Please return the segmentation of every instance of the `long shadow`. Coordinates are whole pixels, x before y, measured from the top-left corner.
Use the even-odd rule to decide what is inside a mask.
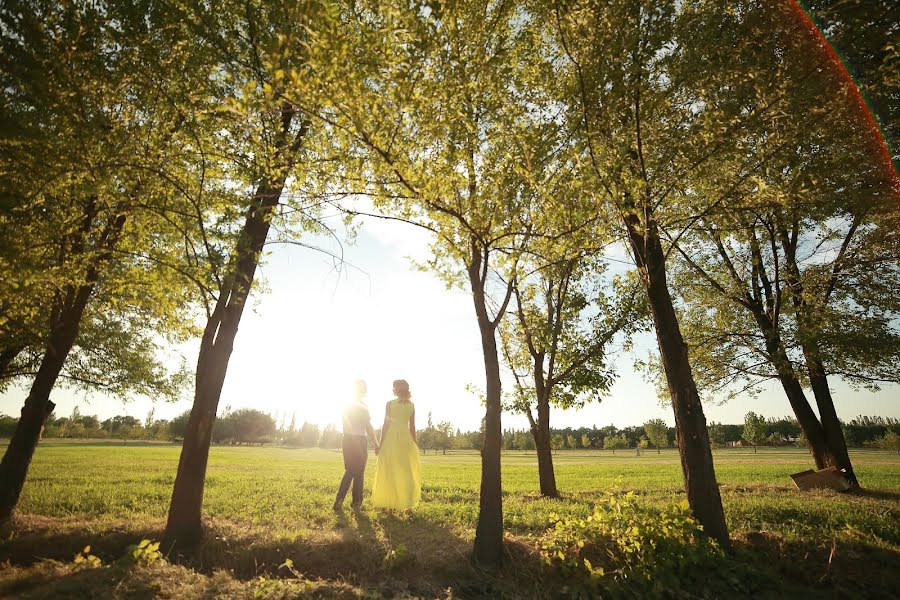
[[[209,524],[205,538],[194,550],[168,560],[207,575],[223,570],[240,580],[251,580],[260,576],[292,578],[298,573],[307,579],[343,581],[385,597],[442,597],[450,587],[455,597],[474,598],[522,597],[523,582],[528,582],[529,597],[544,597],[541,582],[547,571],[531,548],[508,541],[506,566],[498,572],[484,573],[470,564],[471,543],[439,523],[416,514],[404,515],[349,511],[338,515],[333,528],[294,538],[248,532],[236,524],[217,521]],[[87,545],[107,565],[125,554],[127,548],[143,539],[160,540],[163,526],[131,529],[126,525],[97,534],[48,522],[29,523],[0,542],[0,563],[26,567],[48,558],[70,564],[74,556]],[[71,579],[72,590],[89,583],[85,576],[62,571],[43,575],[43,570],[28,575],[24,586],[41,586],[60,578]],[[292,561],[292,569],[283,566],[287,558]],[[142,598],[142,591],[136,588],[135,595]]]
[[[316,531],[308,537],[289,538],[249,532],[235,524],[220,522],[210,523],[205,537],[199,546],[180,556],[169,556],[169,560],[205,574],[224,569],[238,579],[247,580],[262,576],[291,578],[297,572],[310,579],[343,580],[378,591],[387,597],[409,595],[433,595],[447,586],[444,577],[455,571],[470,571],[461,549],[466,544],[452,532],[438,524],[416,517],[400,519],[394,517],[376,516],[363,512],[339,515],[333,531]],[[128,547],[143,539],[160,540],[163,533],[161,522],[159,528],[110,528],[99,534],[57,525],[49,521],[28,524],[3,536],[0,542],[0,563],[26,567],[47,559],[68,563],[87,545],[91,546],[90,553],[101,558],[104,564],[109,564],[124,555]],[[293,562],[293,571],[283,566],[287,558]],[[40,575],[34,573],[30,578],[38,586]],[[441,549],[456,549],[442,556]]]
[[[775,594],[782,595],[792,590],[797,598],[895,598],[896,590],[900,588],[900,556],[893,550],[854,540],[843,540],[830,542],[800,541],[786,541],[776,534],[754,532],[747,535],[745,540],[736,544],[736,557],[750,567],[765,572],[766,577],[758,577],[756,582],[750,580],[749,585],[762,584],[762,588],[752,590],[754,597],[766,597],[766,583],[772,586]]]

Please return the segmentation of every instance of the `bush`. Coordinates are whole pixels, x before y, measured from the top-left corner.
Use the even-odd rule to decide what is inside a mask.
[[[702,528],[691,516],[686,501],[663,513],[643,509],[637,504],[633,491],[623,496],[610,495],[596,507],[593,514],[584,519],[560,519],[551,514],[552,525],[542,546],[542,555],[549,564],[558,566],[569,580],[577,582],[584,588],[595,591],[599,588],[612,588],[628,579],[630,589],[641,589],[648,595],[665,595],[699,577],[704,577],[706,572],[698,566],[724,556],[716,544],[702,534]]]
[[[885,450],[891,450],[900,454],[900,436],[894,430],[888,430],[885,435],[876,439],[872,444],[875,447]]]

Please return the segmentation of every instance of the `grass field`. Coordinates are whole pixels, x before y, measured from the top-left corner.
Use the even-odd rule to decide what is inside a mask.
[[[37,451],[20,505],[20,516],[0,542],[0,597],[353,597],[560,597],[584,592],[539,555],[554,514],[567,518],[585,518],[610,495],[634,491],[640,509],[655,515],[684,500],[678,454],[672,450],[635,457],[632,452],[559,452],[555,459],[562,500],[539,499],[535,454],[504,454],[504,510],[509,554],[503,571],[480,573],[467,562],[477,516],[480,463],[476,452],[423,457],[423,502],[413,515],[388,515],[374,511],[367,500],[361,513],[334,514],[330,507],[343,468],[339,452],[316,449],[214,447],[211,452],[204,506],[211,534],[194,556],[175,565],[162,561],[125,568],[110,565],[140,539],[160,540],[180,449],[170,444],[46,442]],[[727,449],[715,453],[716,469],[736,552],[656,593],[676,597],[895,597],[900,585],[900,456],[884,452],[858,451],[853,456],[864,490],[856,494],[796,491],[788,475],[811,466],[807,452],[791,449]],[[105,566],[89,569],[74,567],[73,558],[86,544]],[[629,585],[621,580],[606,595],[629,595]],[[370,460],[366,487],[369,491],[375,462]]]

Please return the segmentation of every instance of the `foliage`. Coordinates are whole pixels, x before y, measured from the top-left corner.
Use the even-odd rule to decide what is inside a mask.
[[[551,436],[550,444],[553,450],[559,450],[563,448],[565,442],[565,438],[560,434],[555,434]]]
[[[712,448],[719,448],[725,445],[726,439],[726,435],[722,424],[711,421],[708,427],[708,431],[710,442]]]
[[[116,562],[117,566],[128,568],[135,566],[142,566],[151,565],[165,560],[159,549],[160,543],[150,541],[152,540],[144,539],[137,544],[130,545],[126,550],[123,556]]]
[[[663,419],[653,419],[648,421],[643,425],[648,439],[658,451],[662,448],[666,448],[669,446],[668,427]]]
[[[765,418],[751,411],[745,415],[743,434],[742,435],[743,439],[750,443],[755,448],[766,441]]]
[[[885,435],[874,440],[873,446],[886,450],[892,450],[900,454],[900,434],[893,430],[889,430]]]
[[[900,342],[894,322],[898,316],[896,274],[900,266],[896,254],[899,187],[881,138],[843,67],[795,2],[773,6],[749,1],[740,13],[723,12],[713,17],[722,31],[754,43],[742,45],[741,63],[756,87],[763,78],[778,78],[767,90],[757,89],[755,107],[764,107],[758,119],[732,134],[740,144],[695,178],[695,193],[718,198],[727,182],[734,181],[727,203],[702,218],[702,225],[676,240],[672,272],[685,305],[681,317],[699,384],[709,396],[724,398],[757,393],[768,380],[789,377],[804,381],[810,368],[823,376],[839,376],[853,385],[877,389],[882,382],[895,381]],[[873,67],[866,79],[870,84],[882,58],[888,62],[896,51],[886,46],[875,51],[873,44],[883,43],[886,25],[871,4],[812,2],[830,21],[826,35],[854,33],[859,59]],[[724,102],[741,86],[728,85],[719,91],[709,90],[706,102]],[[871,26],[873,38],[861,38],[859,32]]]
[[[628,581],[630,590],[660,596],[672,589],[686,586],[685,581],[698,577],[698,567],[711,564],[723,554],[706,536],[700,535],[701,528],[691,515],[686,501],[661,512],[648,512],[639,504],[632,491],[621,496],[609,495],[595,506],[593,513],[584,518],[563,518],[551,514],[552,526],[542,544],[542,554],[549,563],[559,566],[568,575],[582,582],[591,589],[608,587],[610,582],[622,583]]]
[[[100,567],[102,563],[101,559],[91,553],[91,546],[87,545],[80,551],[76,554],[72,562],[73,569],[77,570],[79,569]]]
[[[212,438],[214,442],[245,443],[249,444],[271,442],[276,431],[275,422],[271,415],[255,409],[246,408],[231,412],[228,412],[217,418],[213,428]]]
[[[29,2],[5,3],[0,15],[3,25],[0,71],[6,96],[1,109],[6,133],[0,143],[0,229],[4,242],[0,247],[0,270],[16,274],[0,283],[0,388],[34,377],[52,334],[47,326],[76,306],[75,298],[86,291],[92,298],[85,310],[77,315],[79,335],[62,371],[63,384],[83,389],[100,389],[120,397],[143,394],[176,399],[188,376],[183,365],[169,361],[165,347],[185,340],[195,332],[193,316],[209,274],[179,259],[185,255],[184,247],[196,241],[191,214],[204,206],[191,206],[186,194],[191,188],[189,173],[197,160],[195,108],[186,93],[195,74],[181,45],[173,43],[158,11],[145,11],[128,2],[111,1],[87,5]],[[175,81],[163,95],[155,81]]]
[[[170,437],[173,441],[178,440],[183,440],[187,430],[187,424],[190,417],[190,410],[187,410],[172,419],[168,427],[168,432]]]
[[[603,448],[612,450],[614,454],[616,449],[627,449],[630,445],[628,440],[623,433],[616,435],[610,435],[605,437],[603,441]]]
[[[329,424],[323,430],[318,445],[322,448],[332,448],[330,449],[340,448],[342,439],[341,434],[334,426]]]

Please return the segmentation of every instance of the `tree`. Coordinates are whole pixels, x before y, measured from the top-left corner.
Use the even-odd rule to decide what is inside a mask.
[[[0,438],[8,438],[12,436],[18,423],[18,420],[11,416],[0,414]]]
[[[580,438],[581,447],[587,449],[591,447],[591,441],[587,434],[582,434]]]
[[[515,378],[512,408],[528,417],[537,452],[541,495],[552,498],[558,495],[550,445],[550,405],[562,408],[580,408],[589,402],[599,401],[614,381],[614,374],[606,359],[606,350],[618,333],[629,334],[641,324],[634,302],[634,295],[625,289],[627,283],[619,279],[607,286],[620,294],[617,301],[594,288],[605,268],[596,250],[585,250],[589,242],[581,236],[588,236],[595,247],[601,246],[597,239],[604,233],[595,226],[583,226],[577,234],[562,235],[567,247],[560,247],[558,242],[540,244],[540,264],[533,275],[520,277],[514,284],[515,318],[509,319],[501,330],[501,340],[505,359]],[[574,230],[579,229],[568,214],[556,228]],[[572,192],[561,185],[555,195],[560,198]],[[578,197],[569,200],[573,211],[577,211]]]
[[[660,449],[668,447],[669,443],[668,434],[668,428],[664,420],[660,419],[653,419],[648,421],[643,425],[648,439],[660,454]]]
[[[215,7],[203,5],[174,8],[173,21],[185,24],[188,38],[209,57],[208,78],[226,85],[227,112],[232,118],[222,125],[236,143],[232,176],[253,191],[245,199],[243,220],[218,283],[217,297],[211,310],[201,339],[196,368],[194,402],[178,466],[163,543],[168,548],[193,545],[202,537],[202,501],[209,448],[218,405],[234,342],[279,201],[291,175],[303,182],[297,167],[319,98],[310,103],[313,84],[307,75],[318,71],[309,64],[313,53],[318,57],[318,40],[331,34],[332,12],[324,5],[314,1],[291,7],[274,1],[218,3]],[[303,224],[314,222],[308,211],[296,208]]]
[[[453,445],[453,431],[452,424],[447,421],[443,421],[437,424],[434,444],[435,450],[441,450],[444,455]]]
[[[387,60],[366,78],[350,77],[354,97],[365,100],[339,107],[341,126],[352,133],[352,143],[368,150],[360,180],[374,182],[371,191],[380,212],[434,231],[434,258],[426,265],[452,285],[466,285],[470,291],[482,346],[485,374],[485,420],[479,512],[473,550],[475,562],[488,567],[499,565],[503,555],[503,520],[500,452],[502,440],[502,395],[497,331],[510,304],[523,250],[542,228],[541,220],[552,198],[543,196],[537,173],[541,158],[532,158],[532,149],[540,146],[540,126],[553,113],[549,98],[542,96],[538,83],[543,80],[538,30],[521,20],[521,13],[514,3],[461,2],[440,5],[439,10],[397,2],[377,23],[378,36],[389,35]],[[384,19],[397,25],[385,28]],[[372,63],[370,54],[360,63]]]
[[[766,439],[766,423],[765,418],[751,411],[745,415],[743,432],[742,436],[744,440],[753,445],[755,454],[757,450],[757,446],[763,444]]]
[[[624,434],[619,434],[617,435],[609,435],[604,438],[603,443],[603,448],[612,450],[614,455],[616,449],[627,449],[629,446],[628,440]]]
[[[896,432],[890,429],[885,435],[875,440],[876,447],[886,450],[892,450],[899,454],[900,454],[900,435]]]
[[[728,141],[728,133],[736,114],[707,110],[701,96],[705,83],[697,79],[720,75],[701,68],[693,52],[705,52],[707,40],[697,34],[690,6],[679,12],[675,2],[636,7],[628,2],[595,3],[584,1],[564,4],[550,3],[545,20],[556,23],[554,47],[560,50],[558,79],[571,82],[564,100],[569,109],[568,119],[578,131],[583,177],[605,215],[616,221],[636,264],[657,335],[660,359],[672,402],[686,493],[692,510],[705,532],[725,547],[730,546],[707,433],[706,422],[667,277],[667,251],[663,244],[666,229],[684,230],[696,222],[698,216],[719,202],[701,204],[685,197],[687,177],[704,164]]]
[[[751,7],[751,21],[763,22],[755,36],[767,39],[743,58],[755,71],[780,72],[781,85],[770,88],[766,103],[779,106],[779,112],[742,134],[744,147],[755,150],[737,159],[738,164],[757,154],[761,139],[769,151],[765,166],[734,191],[743,198],[754,198],[754,205],[715,214],[701,231],[706,233],[683,252],[694,279],[704,278],[686,301],[701,308],[685,320],[695,322],[696,356],[719,388],[735,384],[736,394],[769,378],[779,379],[808,439],[817,467],[834,465],[844,469],[853,485],[856,481],[826,377],[837,374],[857,386],[876,386],[883,381],[895,381],[900,339],[891,324],[897,317],[896,278],[889,275],[899,272],[896,252],[898,183],[881,136],[850,77],[798,5],[788,4],[777,7]],[[884,23],[871,19],[871,10],[849,2],[836,9],[845,14],[829,26],[833,33],[845,24],[858,28],[864,18],[872,29],[872,40],[885,38]],[[801,388],[807,379],[821,416],[815,416]],[[748,313],[721,307],[728,300]],[[729,173],[729,160],[722,160],[717,167]],[[879,353],[861,351],[863,346],[883,348]],[[696,251],[704,246],[712,252]]]
[[[300,429],[299,436],[299,445],[302,447],[315,447],[318,443],[320,435],[319,428],[317,425],[304,421]]]
[[[719,448],[725,445],[727,440],[726,440],[724,428],[721,424],[714,422],[710,422],[708,429],[708,435],[710,440],[710,444],[713,449]]]
[[[551,445],[553,450],[557,451],[563,448],[565,441],[562,435],[558,434],[554,434],[551,438]]]
[[[157,26],[157,14],[136,10],[132,3],[111,2],[87,5],[17,2],[4,4],[0,17],[4,25],[2,38],[3,122],[9,125],[0,148],[4,202],[0,217],[0,269],[16,272],[18,278],[0,283],[0,387],[12,378],[31,377],[32,383],[16,430],[0,464],[0,519],[9,518],[16,505],[43,425],[53,406],[49,395],[61,377],[87,387],[108,385],[114,391],[144,389],[167,379],[152,351],[159,346],[123,343],[129,325],[135,324],[133,341],[185,330],[185,311],[192,304],[181,279],[167,279],[172,288],[149,285],[156,277],[167,278],[172,272],[146,260],[139,250],[151,246],[170,251],[186,240],[182,232],[159,215],[181,201],[168,171],[185,166],[189,109],[172,101],[183,98],[175,88],[164,98],[155,82],[173,77],[173,63],[183,70],[187,59],[167,40],[167,28],[147,36]],[[91,344],[75,349],[80,336]],[[133,317],[143,307],[142,322]]]
[[[170,438],[173,442],[176,441],[183,440],[187,430],[187,425],[190,415],[190,411],[186,411],[170,420],[168,427],[168,433]]]

